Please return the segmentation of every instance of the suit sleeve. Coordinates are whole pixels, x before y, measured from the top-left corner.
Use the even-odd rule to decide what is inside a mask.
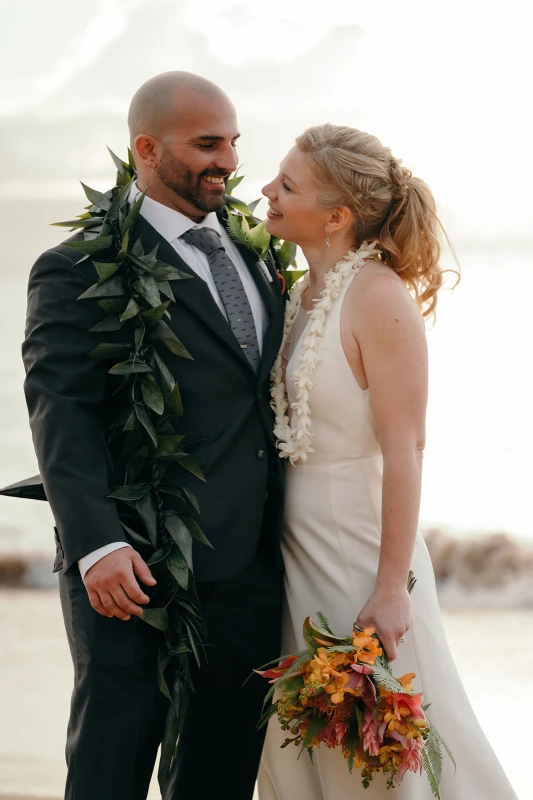
[[[74,261],[63,253],[52,250],[43,254],[34,265],[29,278],[26,333],[22,351],[26,375],[24,386],[35,450],[47,497],[51,506],[64,556],[65,571],[87,554],[107,544],[127,541],[114,501],[108,498],[112,477],[112,463],[105,437],[105,406],[108,363],[90,359],[87,353],[99,344],[98,334],[88,332],[103,316],[95,300],[76,300],[94,282],[87,274],[88,261],[76,265],[79,255],[73,251]]]

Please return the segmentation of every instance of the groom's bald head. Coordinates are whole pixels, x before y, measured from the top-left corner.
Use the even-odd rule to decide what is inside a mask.
[[[149,134],[159,139],[189,117],[217,107],[233,108],[230,100],[221,89],[209,80],[188,72],[180,71],[172,71],[155,76],[142,85],[135,94],[131,102],[128,115],[128,123],[132,148],[137,136],[141,134]]]
[[[193,219],[201,218],[204,213],[223,208],[227,180],[237,166],[235,147],[239,135],[234,107],[225,93],[212,82],[191,73],[178,71],[164,73],[151,79],[141,86],[132,99],[128,117],[131,146],[137,169],[139,188],[148,190],[149,196],[184,213]]]

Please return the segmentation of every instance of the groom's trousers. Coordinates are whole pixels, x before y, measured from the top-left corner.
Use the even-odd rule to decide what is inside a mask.
[[[252,670],[277,657],[280,652],[281,626],[282,574],[275,563],[272,544],[262,539],[252,560],[237,577],[198,585],[209,637],[208,665],[194,674],[195,687],[172,776],[163,800],[211,800],[215,797],[251,800],[265,733],[255,730],[268,684],[255,675],[242,687]],[[91,606],[77,567],[60,576],[60,595],[75,674],[66,750],[68,769],[65,800],[145,800],[161,737],[168,705],[157,684],[157,657],[161,633],[136,618],[126,622],[101,616]]]

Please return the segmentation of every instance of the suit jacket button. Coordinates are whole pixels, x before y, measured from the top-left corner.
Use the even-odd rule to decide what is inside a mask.
[[[261,460],[266,460],[267,458],[267,451],[263,449],[259,449],[256,454],[258,459]]]

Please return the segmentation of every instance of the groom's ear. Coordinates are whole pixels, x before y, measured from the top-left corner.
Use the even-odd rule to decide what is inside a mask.
[[[352,213],[347,206],[339,206],[341,207],[336,207],[330,210],[330,216],[326,224],[330,232],[333,233],[343,230],[352,225],[353,219]]]

